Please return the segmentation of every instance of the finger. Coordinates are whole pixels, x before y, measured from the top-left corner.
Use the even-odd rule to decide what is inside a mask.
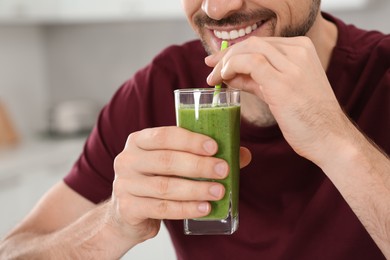
[[[225,160],[213,157],[205,157],[183,152],[171,151],[153,151],[146,154],[146,161],[151,161],[154,163],[149,163],[144,169],[144,173],[155,173],[157,172],[161,174],[179,176],[193,178],[200,178],[223,179],[228,175],[229,167]]]
[[[229,167],[226,161],[219,158],[195,155],[190,153],[177,151],[166,150],[144,151],[140,149],[137,156],[127,156],[126,153],[118,155],[115,166],[116,166],[116,172],[119,176],[121,173],[134,172],[139,172],[144,174],[148,174],[171,175],[192,178],[199,178],[222,179],[228,175]]]
[[[305,36],[299,36],[297,37],[267,37],[261,38],[265,41],[273,45],[278,48],[281,52],[283,52],[283,48],[288,47],[299,47],[303,46],[310,47],[314,47],[313,43],[309,37]]]
[[[251,76],[257,83],[261,83],[262,80],[264,80],[264,77],[255,77],[259,74],[264,75],[270,75],[276,74],[276,70],[269,64],[267,60],[263,55],[259,54],[239,54],[241,55],[232,56],[224,65],[221,70],[220,74],[221,80],[229,80],[235,78],[237,74],[242,74]]]
[[[240,168],[243,168],[247,166],[251,162],[252,158],[252,157],[251,153],[249,149],[245,147],[240,147]]]
[[[316,68],[322,68],[321,63],[314,45],[310,38],[303,36],[298,37],[288,38],[277,38],[271,37],[264,39],[269,43],[277,49],[285,58],[285,62],[278,63],[277,68],[282,72],[289,72],[293,68],[298,66],[303,66],[306,70]],[[268,59],[276,64],[276,56],[267,56]],[[284,63],[287,66],[283,66]]]
[[[198,134],[182,128],[173,126],[168,127],[150,128],[139,131],[130,135],[126,143],[126,146],[132,144],[143,150],[169,150],[184,151],[201,155],[214,155],[217,151],[217,143],[211,138],[205,135]]]
[[[122,200],[121,205],[123,212],[129,216],[136,216],[137,218],[146,219],[150,218],[155,219],[169,219],[176,220],[197,218],[205,216],[209,214],[211,210],[211,206],[209,202],[205,201],[201,202],[195,201],[191,201],[187,202],[179,201],[162,200],[153,198],[140,197],[135,199],[130,197],[126,200]]]
[[[206,64],[213,65],[214,68],[221,60],[223,65],[233,56],[244,54],[258,54],[262,55],[278,70],[282,70],[289,67],[289,61],[285,59],[287,58],[287,54],[291,52],[290,50],[296,47],[300,46],[297,40],[287,39],[274,39],[274,37],[266,38],[255,37],[251,37],[246,40],[238,43],[231,47],[228,51],[212,55],[206,58]],[[304,43],[304,40],[299,41]]]
[[[215,67],[215,66],[219,61],[229,50],[229,48],[228,48],[211,55],[210,55],[205,58],[205,63],[206,65],[211,67]]]
[[[124,185],[126,185],[128,192],[135,196],[140,197],[156,198],[159,199],[181,201],[216,201],[222,199],[225,193],[225,189],[223,185],[216,182],[192,180],[182,178],[161,176],[154,176],[140,175],[137,179],[137,181],[124,181]]]
[[[282,48],[283,44],[282,42],[279,42],[268,40],[268,38],[250,37],[250,38],[234,46],[236,48],[232,48],[230,52],[226,54],[224,58],[228,60],[230,57],[242,54],[256,54],[264,56],[265,58],[276,70],[281,71],[289,67],[289,62],[286,58],[286,53],[284,48]]]
[[[316,54],[314,45],[310,38],[303,36],[298,37],[252,37],[234,46],[226,56],[227,59],[231,55],[235,55],[248,53],[256,53],[261,54],[279,71],[288,71],[292,65],[301,60],[307,53]]]
[[[237,48],[226,54],[215,66],[213,70],[207,78],[207,82],[210,86],[231,80],[235,78],[237,74],[244,74],[250,77],[246,80],[248,84],[252,76],[251,72],[254,71],[264,70],[263,66],[271,67],[269,69],[277,70],[267,59],[267,57],[258,51],[254,52],[245,51],[241,51],[242,48]],[[237,67],[243,67],[236,71],[231,69]]]
[[[239,55],[233,56],[229,59],[221,70],[220,74],[213,74],[213,78],[211,82],[212,83],[220,81],[228,81],[232,80],[237,77],[247,77],[242,80],[245,85],[239,86],[232,86],[247,91],[255,92],[257,91],[249,88],[257,87],[261,85],[272,85],[282,76],[280,72],[274,68],[262,54],[241,54]],[[255,84],[251,83],[251,81],[257,82]]]
[[[222,83],[223,80],[220,73],[224,65],[224,59],[222,59],[214,65],[212,66],[214,67],[212,71],[208,76],[206,80],[207,83],[211,86]]]

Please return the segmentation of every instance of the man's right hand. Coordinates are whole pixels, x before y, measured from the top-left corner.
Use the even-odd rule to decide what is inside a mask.
[[[112,209],[114,218],[122,234],[141,241],[157,235],[161,219],[178,219],[195,218],[206,216],[211,210],[209,202],[219,200],[224,196],[225,190],[221,183],[191,180],[191,178],[222,179],[229,174],[229,166],[224,160],[212,157],[217,151],[217,143],[207,136],[191,132],[181,128],[172,126],[146,129],[129,135],[124,150],[116,157],[114,165],[115,173],[112,198]],[[247,165],[250,160],[250,153],[246,148],[241,148],[241,166]]]

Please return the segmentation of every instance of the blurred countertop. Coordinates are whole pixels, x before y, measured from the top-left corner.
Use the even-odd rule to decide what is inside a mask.
[[[42,170],[48,171],[49,169],[54,175],[59,168],[63,172],[66,168],[70,168],[81,152],[83,146],[86,139],[85,135],[76,137],[68,138],[49,138],[43,137],[35,138],[31,138],[27,140],[23,140],[19,143],[15,145],[7,147],[0,147],[0,180],[18,174],[24,174],[27,172]]]
[[[86,139],[86,135],[69,138],[58,138],[48,137],[25,140],[15,146],[6,148],[0,146],[0,202],[6,214],[0,214],[0,238],[12,229],[31,209],[48,189],[54,184],[62,179],[69,171],[73,164],[80,154]],[[151,260],[160,259],[171,260],[176,259],[175,252],[166,227],[163,224],[160,231],[156,237],[136,246],[120,259],[138,259]]]

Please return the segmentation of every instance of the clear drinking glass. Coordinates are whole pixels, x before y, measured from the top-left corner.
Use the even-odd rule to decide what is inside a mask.
[[[212,209],[209,215],[198,219],[188,219],[184,220],[184,233],[191,235],[222,234],[231,234],[237,230],[239,221],[238,216],[239,170],[240,116],[240,90],[226,89],[203,88],[201,89],[180,89],[174,91],[175,99],[176,116],[177,126],[185,128],[189,130],[207,135],[214,139],[218,144],[218,151],[215,157],[224,159],[229,165],[229,176],[222,180],[207,179],[207,181],[212,181],[222,183],[226,189],[225,196],[219,201],[211,202]]]

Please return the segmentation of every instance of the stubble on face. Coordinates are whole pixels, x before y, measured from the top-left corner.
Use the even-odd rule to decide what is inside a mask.
[[[313,0],[312,5],[311,3],[310,9],[308,14],[302,22],[298,25],[288,25],[284,28],[282,30],[279,36],[282,37],[288,37],[305,36],[311,28],[313,25],[316,19],[318,13],[320,9],[320,6],[321,0]]]
[[[268,27],[267,36],[286,37],[305,36],[315,22],[320,6],[321,0],[313,0],[310,7],[308,14],[301,23],[296,25],[292,24],[287,25],[280,29],[280,33],[276,32],[276,28],[277,14],[272,10],[265,8],[244,12],[240,12],[234,13],[227,17],[220,20],[215,20],[202,13],[197,14],[194,18],[194,25],[202,43],[207,53],[211,54],[212,50],[207,42],[206,31],[208,26],[235,26],[253,21],[268,21],[269,25]]]

